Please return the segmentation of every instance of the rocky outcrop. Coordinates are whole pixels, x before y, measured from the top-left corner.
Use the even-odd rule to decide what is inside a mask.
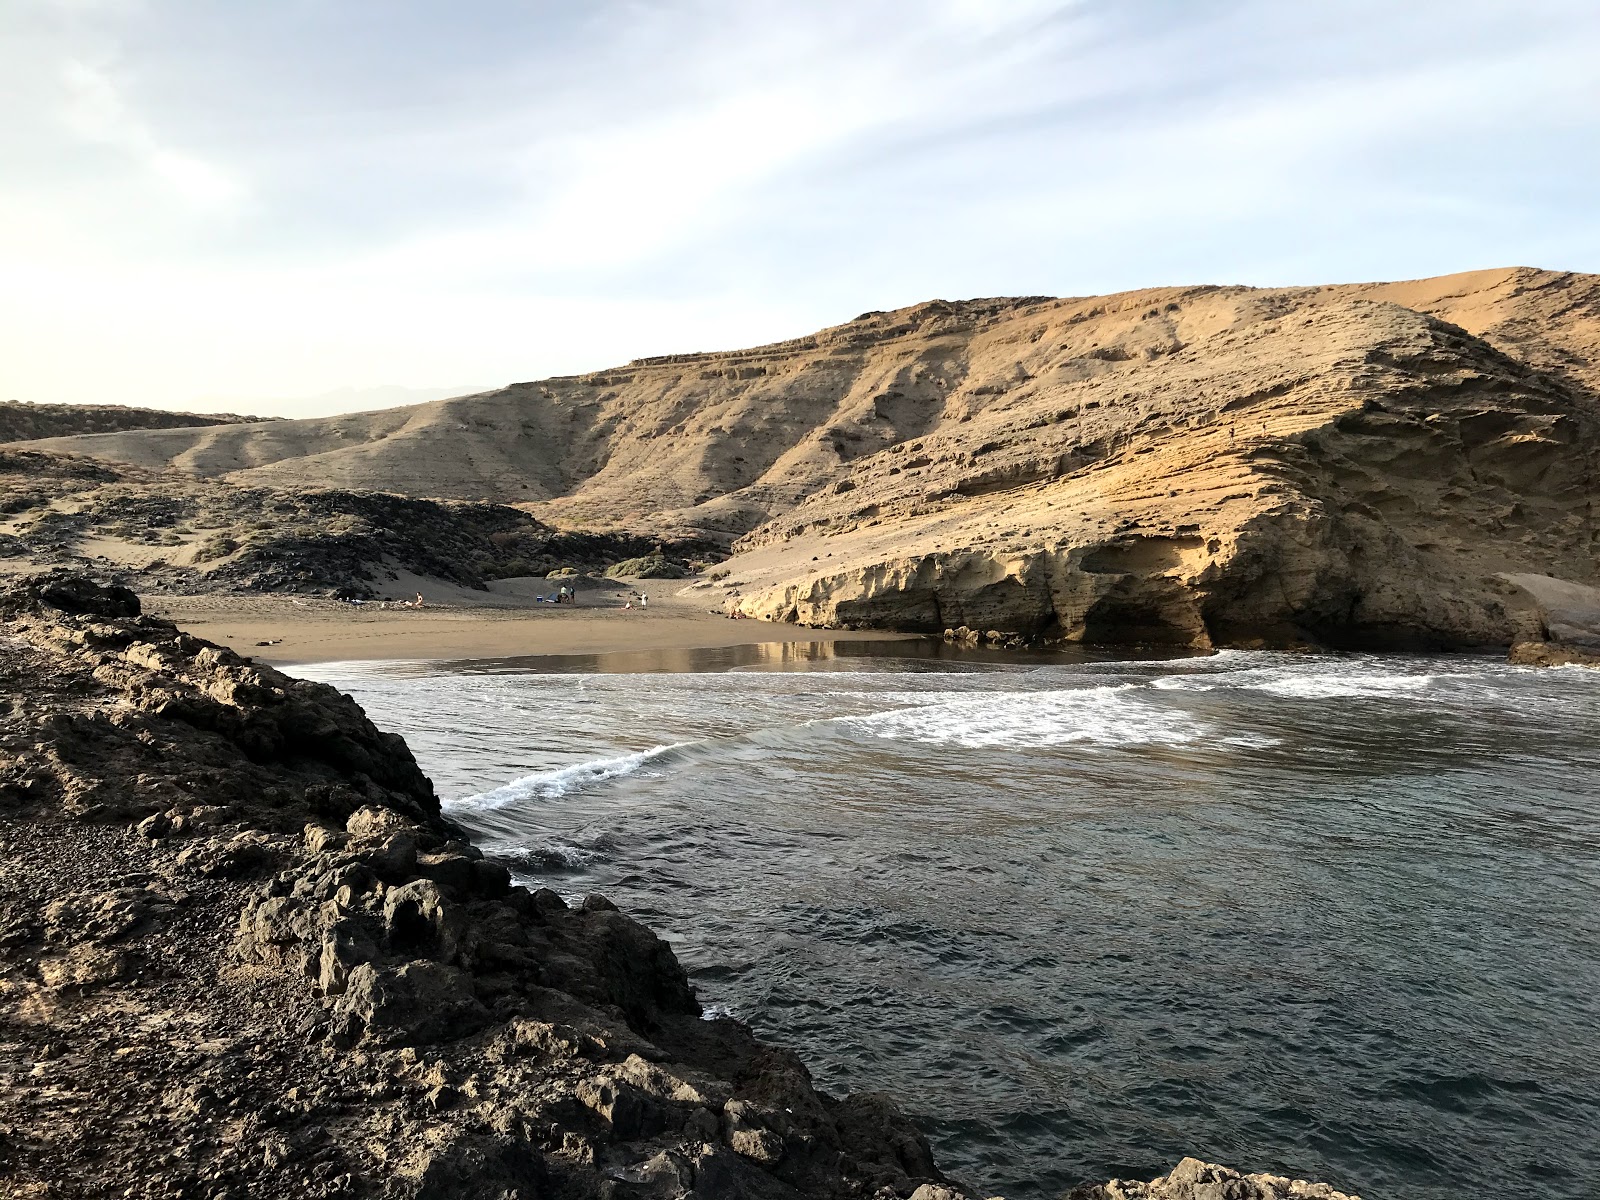
[[[37,404],[0,400],[0,443],[143,429],[199,428],[219,425],[262,422],[263,418],[230,414],[197,414],[111,405]]]
[[[1517,640],[1512,645],[1509,658],[1513,664],[1536,666],[1560,666],[1571,665],[1600,667],[1600,589],[1539,575],[1511,574],[1504,578],[1531,602]]]
[[[502,505],[420,499],[378,492],[249,488],[37,451],[0,449],[0,558],[37,566],[88,559],[137,571],[145,591],[280,591],[368,597],[398,570],[478,589],[493,579],[546,573],[563,567],[597,572],[617,563],[670,552],[679,575],[685,561],[722,558],[725,549],[707,540],[674,541],[636,533],[553,529],[521,510]]]
[[[1184,1158],[1169,1175],[1146,1182],[1119,1180],[1076,1188],[1064,1200],[1361,1200],[1325,1185],[1266,1174],[1244,1174],[1193,1158]]]
[[[1597,532],[1590,502],[1600,424],[1593,399],[1560,380],[1530,370],[1460,330],[1390,304],[1306,301],[1233,326],[1231,354],[1173,353],[1133,376],[1085,382],[1072,409],[1047,390],[851,464],[845,487],[818,494],[742,539],[730,563],[729,606],[743,615],[826,626],[882,626],[936,632],[965,626],[1021,641],[1219,646],[1419,648],[1510,644],[1536,607],[1510,577],[1531,573],[1582,582],[1595,579]]]
[[[331,688],[290,678],[140,614],[134,594],[64,574],[33,578],[0,598],[0,1153],[7,1195],[70,1197],[642,1197],[906,1196],[941,1180],[921,1136],[880,1096],[835,1100],[814,1090],[802,1062],[726,1018],[706,1019],[668,946],[598,896],[573,906],[551,891],[519,888],[442,820],[432,788],[399,738],[376,729],[354,703]]]

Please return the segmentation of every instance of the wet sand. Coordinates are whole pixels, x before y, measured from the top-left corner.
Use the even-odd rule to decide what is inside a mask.
[[[880,631],[821,630],[755,620],[735,620],[709,610],[711,598],[651,593],[648,609],[624,609],[621,595],[585,595],[577,605],[538,604],[514,589],[500,588],[489,594],[436,587],[424,588],[425,604],[421,609],[347,604],[334,601],[276,595],[146,596],[146,612],[172,620],[198,636],[274,665],[335,661],[459,659],[714,648],[771,643],[811,643],[894,638]]]

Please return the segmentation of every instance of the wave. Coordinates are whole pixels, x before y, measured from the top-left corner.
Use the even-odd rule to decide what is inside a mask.
[[[1290,672],[1240,672],[1229,675],[1171,676],[1153,680],[1152,685],[1156,690],[1172,691],[1254,690],[1294,699],[1317,700],[1328,699],[1403,698],[1422,695],[1442,678],[1436,675],[1371,672],[1327,673],[1310,674],[1294,671]]]
[[[863,716],[838,718],[837,725],[858,729],[876,737],[979,748],[1032,748],[1080,743],[1108,747],[1143,745],[1183,746],[1210,741],[1212,727],[1189,715],[1129,695],[1139,686],[1131,684],[1067,690],[986,694]]]
[[[586,846],[566,839],[556,838],[535,846],[492,846],[492,856],[515,872],[529,872],[539,875],[579,874],[606,858],[607,852],[615,849],[615,843],[608,835],[602,835],[594,844]]]
[[[648,766],[699,744],[694,741],[654,746],[649,749],[620,756],[589,761],[550,771],[525,776],[487,792],[443,802],[445,808],[484,811],[532,799],[545,800],[559,798],[601,783],[634,774]]]

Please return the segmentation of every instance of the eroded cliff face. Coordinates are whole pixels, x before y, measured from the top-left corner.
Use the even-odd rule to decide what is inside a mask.
[[[521,889],[441,820],[435,795],[400,738],[375,729],[353,702],[330,687],[292,679],[141,615],[133,593],[58,574],[0,593],[0,1154],[0,1193],[32,1197],[293,1198],[343,1196],[425,1198],[906,1196],[941,1181],[922,1138],[883,1096],[825,1097],[793,1054],[758,1042],[732,1019],[704,1019],[682,969],[664,943],[597,895],[573,907],[552,892]]]
[[[1046,390],[852,464],[842,481],[744,537],[729,567],[729,607],[750,616],[820,625],[882,626],[1049,642],[1170,644],[1189,647],[1306,645],[1412,647],[1506,644],[1534,621],[1534,605],[1502,575],[1521,571],[1582,581],[1595,577],[1597,536],[1592,506],[1599,428],[1593,399],[1567,380],[1536,372],[1442,321],[1386,303],[1306,298],[1229,329],[1227,346],[1179,351],[1132,377],[1086,383],[1070,407]]]

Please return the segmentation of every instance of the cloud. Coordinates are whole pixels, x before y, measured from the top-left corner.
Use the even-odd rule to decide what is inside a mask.
[[[800,333],[861,311],[943,295],[1097,291],[1179,281],[1310,282],[1422,274],[1519,260],[1600,269],[1600,236],[1590,216],[1599,170],[1588,148],[1600,139],[1600,10],[1585,0],[1419,0],[1406,6],[1372,0],[1221,0],[1201,6],[1170,0],[592,0],[467,0],[449,12],[428,0],[341,0],[340,4],[218,5],[198,0],[32,0],[0,49],[0,103],[17,116],[0,130],[0,396],[189,403],[201,396],[309,394],[381,381],[416,385],[531,377],[679,349],[724,347]]]
[[[182,201],[201,209],[219,209],[236,204],[243,197],[243,188],[230,174],[195,156],[164,144],[130,107],[105,70],[70,58],[62,65],[60,76],[66,98],[60,114],[66,127],[84,141],[120,151]]]

